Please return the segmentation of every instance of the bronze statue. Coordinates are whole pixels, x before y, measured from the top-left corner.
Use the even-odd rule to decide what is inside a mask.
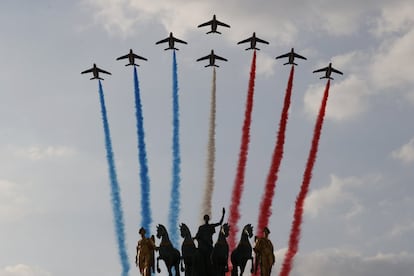
[[[181,260],[182,258],[181,267],[181,272],[185,272],[185,276],[191,276],[193,272],[194,262],[193,260],[195,255],[197,252],[197,248],[193,240],[190,230],[186,224],[182,223],[180,226],[180,234],[183,239],[182,245],[181,248]]]
[[[154,273],[154,251],[156,248],[155,243],[155,239],[153,235],[149,238],[145,238],[146,230],[142,226],[139,230],[139,234],[141,235],[141,239],[138,242],[136,249],[136,254],[135,261],[137,268],[139,266],[140,274],[144,276],[151,276],[151,269]]]
[[[228,263],[229,247],[227,242],[227,238],[229,235],[230,226],[226,222],[221,227],[217,240],[212,251],[211,258],[212,271],[214,276],[225,276],[226,272],[228,272]]]
[[[206,269],[206,275],[212,275],[211,268],[211,263],[210,258],[213,248],[213,242],[212,237],[215,232],[215,228],[223,223],[225,213],[225,209],[223,207],[222,212],[222,216],[219,222],[210,224],[209,222],[210,218],[207,214],[204,217],[204,224],[198,227],[198,231],[194,239],[197,239],[199,252],[201,254],[204,261],[204,266]]]
[[[157,231],[156,236],[161,240],[160,244],[158,248],[159,252],[159,256],[157,258],[157,272],[160,273],[161,271],[159,267],[159,259],[164,260],[166,266],[168,271],[168,276],[172,276],[172,266],[175,270],[175,275],[180,275],[180,271],[179,267],[180,263],[180,251],[173,247],[169,237],[166,227],[160,224],[157,226]]]
[[[263,276],[270,276],[272,267],[274,265],[275,261],[274,250],[272,242],[268,239],[268,238],[270,231],[266,226],[263,230],[264,235],[265,236],[260,238],[256,237],[256,241],[255,245],[253,249],[256,255],[255,273],[257,272],[257,268],[260,264],[260,275]]]
[[[247,261],[251,260],[252,265],[251,269],[251,273],[255,272],[254,271],[253,263],[252,248],[249,240],[253,235],[253,228],[251,224],[248,224],[243,227],[241,238],[237,246],[231,254],[232,269],[231,276],[243,275]],[[238,274],[238,268],[240,268],[240,274]]]

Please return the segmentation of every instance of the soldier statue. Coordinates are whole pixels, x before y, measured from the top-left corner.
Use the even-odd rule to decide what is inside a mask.
[[[266,226],[263,230],[264,236],[259,238],[257,236],[255,245],[253,249],[255,253],[256,257],[255,268],[255,274],[259,265],[260,265],[260,276],[270,276],[272,267],[275,262],[274,250],[272,242],[268,238],[270,231]]]
[[[139,234],[141,235],[141,239],[138,242],[136,249],[136,253],[135,262],[140,271],[140,274],[144,276],[151,276],[151,271],[155,273],[154,252],[156,248],[155,243],[155,238],[153,234],[150,238],[145,237],[146,231],[142,226],[139,230]]]

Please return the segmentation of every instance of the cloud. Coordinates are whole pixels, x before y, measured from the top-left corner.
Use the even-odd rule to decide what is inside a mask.
[[[44,147],[38,146],[31,146],[27,148],[16,148],[13,150],[15,155],[18,157],[21,157],[26,159],[35,160],[40,160],[49,158],[64,157],[69,157],[74,155],[75,154],[75,150],[71,148],[64,146],[48,146]]]
[[[151,22],[161,23],[167,31],[172,31],[181,36],[191,30],[195,30],[198,24],[209,19],[213,14],[218,13],[218,17],[232,25],[232,30],[228,35],[234,40],[254,31],[260,31],[259,35],[277,39],[277,43],[285,45],[290,44],[296,39],[300,28],[305,28],[314,32],[321,31],[335,36],[344,35],[351,35],[363,25],[364,15],[369,4],[364,1],[346,1],[334,0],[328,5],[323,1],[307,1],[293,2],[271,1],[252,2],[247,0],[229,1],[224,1],[213,0],[209,1],[167,0],[150,1],[142,0],[84,0],[88,7],[92,9],[97,23],[102,25],[108,32],[118,35],[133,35],[136,31],[136,23],[144,24]],[[302,9],[297,9],[299,4]]]
[[[330,92],[326,111],[325,118],[336,121],[340,121],[352,119],[363,113],[367,107],[367,100],[368,88],[366,83],[356,75],[351,75],[344,80],[338,83],[333,83],[330,88]],[[315,117],[319,111],[323,95],[325,88],[325,84],[318,84],[316,85],[310,85],[307,90],[304,96],[304,106],[305,112]]]
[[[379,36],[389,33],[396,32],[400,32],[405,30],[411,27],[414,23],[414,19],[412,15],[414,14],[414,6],[411,0],[399,0],[401,1],[385,2],[381,9],[381,16],[377,18],[373,30],[372,28],[373,33]]]
[[[349,219],[361,213],[364,209],[360,202],[359,198],[353,190],[369,183],[374,183],[378,182],[379,176],[351,177],[341,179],[335,175],[331,175],[331,181],[327,186],[311,191],[311,192],[306,199],[305,204],[305,214],[306,214],[314,218],[324,212],[331,212],[334,210],[342,212],[345,218]]]
[[[401,161],[405,163],[410,163],[414,161],[414,138],[413,138],[406,144],[405,144],[398,149],[394,150],[391,154],[393,158]]]
[[[33,267],[23,264],[16,264],[18,265],[14,265],[3,267],[5,268],[0,269],[0,276],[51,276],[52,274],[38,267]]]
[[[390,236],[393,237],[399,237],[407,233],[414,233],[414,220],[410,220],[403,223],[394,225],[390,233]]]
[[[297,255],[291,275],[294,276],[304,275],[311,276],[330,275],[343,276],[387,276],[391,275],[406,276],[414,275],[414,255],[406,252],[392,253],[386,253],[378,252],[377,254],[369,256],[357,251],[333,248],[314,251],[310,253]],[[277,261],[276,262],[279,266],[283,257],[280,251],[276,253]]]
[[[29,199],[23,189],[21,185],[5,180],[0,180],[0,220],[9,220],[7,221],[19,219],[29,214],[31,208],[29,208]]]
[[[414,95],[413,97],[414,90],[411,88],[414,83],[412,76],[412,71],[409,65],[414,62],[414,49],[412,46],[412,42],[414,39],[414,24],[409,31],[400,35],[384,40],[380,48],[378,53],[374,56],[372,64],[369,65],[369,70],[372,75],[372,79],[374,84],[381,89],[386,89],[405,88],[407,95],[414,100]]]

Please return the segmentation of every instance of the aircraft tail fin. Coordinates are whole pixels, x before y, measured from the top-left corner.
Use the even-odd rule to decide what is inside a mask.
[[[212,30],[208,32],[205,34],[215,33],[220,34],[222,33],[218,31],[214,31]]]

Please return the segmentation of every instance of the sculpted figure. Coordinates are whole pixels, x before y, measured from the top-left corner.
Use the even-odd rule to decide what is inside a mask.
[[[212,267],[210,258],[213,248],[213,240],[212,238],[216,227],[222,225],[224,218],[225,213],[225,209],[223,207],[222,212],[222,217],[218,223],[209,223],[210,218],[208,214],[204,216],[204,224],[198,227],[198,231],[194,239],[196,239],[198,243],[198,248],[201,255],[204,261],[204,266],[206,269],[206,275],[212,275]]]
[[[264,236],[260,238],[256,238],[256,243],[253,249],[256,255],[256,260],[255,271],[256,271],[258,266],[260,266],[260,275],[263,276],[270,276],[272,267],[275,263],[274,250],[272,242],[268,238],[270,231],[266,226],[263,230]]]
[[[154,251],[156,248],[155,243],[155,239],[153,235],[149,238],[145,237],[146,231],[142,226],[139,230],[139,234],[141,235],[141,239],[138,242],[136,249],[136,255],[135,262],[140,271],[140,274],[144,276],[151,276],[151,271],[153,272],[155,271],[154,260]]]

